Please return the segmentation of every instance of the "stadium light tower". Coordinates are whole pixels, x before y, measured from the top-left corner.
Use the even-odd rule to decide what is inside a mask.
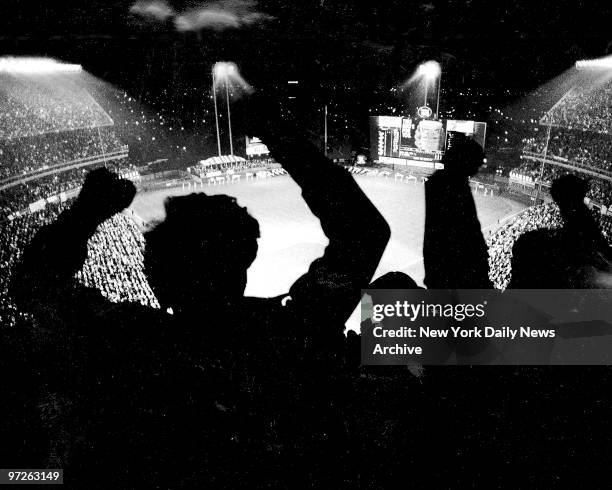
[[[227,109],[230,147],[230,154],[233,155],[233,143],[231,123],[231,118],[229,94],[229,79],[237,75],[237,71],[236,67],[233,63],[225,62],[217,62],[213,69],[213,76],[214,80],[223,80],[225,87]],[[213,92],[216,93],[216,87],[213,82]],[[218,119],[217,121],[217,132],[218,130]]]
[[[440,84],[441,72],[441,68],[439,63],[435,61],[428,61],[421,64],[418,68],[417,74],[424,80],[425,86],[425,90],[424,105],[427,106],[427,102],[428,90],[430,84],[438,78],[438,88],[437,101],[436,105],[439,110]]]
[[[227,74],[225,78],[225,85],[226,99],[228,118],[229,133],[230,145],[230,155],[233,155],[233,142],[231,122],[230,106],[229,91],[229,84],[228,82],[229,78],[235,75],[237,70],[233,64],[228,64],[227,71],[226,69]]]
[[[212,74],[212,87],[214,106],[215,115],[216,129],[217,142],[218,148],[218,153],[221,157],[221,151],[220,134],[219,127],[218,110],[216,94],[216,81],[215,70],[213,67]]]

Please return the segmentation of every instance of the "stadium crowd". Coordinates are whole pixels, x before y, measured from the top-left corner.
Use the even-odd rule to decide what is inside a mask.
[[[600,204],[608,207],[612,206],[612,182],[587,175],[576,170],[572,170],[549,163],[547,163],[542,174],[542,183],[547,189],[553,181],[563,175],[571,174],[580,176],[587,179],[589,183],[589,190],[587,197]],[[524,159],[521,164],[510,172],[510,178],[514,180],[532,185],[540,181],[540,174],[542,171],[542,163]]]
[[[511,219],[489,236],[487,240],[490,270],[489,275],[494,287],[503,290],[508,286],[512,275],[512,249],[517,240],[526,233],[540,229],[560,229],[563,225],[562,217],[556,204],[551,202],[530,207]],[[598,224],[604,237],[612,247],[612,217],[608,215],[603,215],[594,209],[593,216]]]
[[[143,273],[143,256],[144,240],[141,231],[130,217],[119,214],[101,225],[88,243],[88,257],[81,271],[77,272],[77,279],[85,286],[96,288],[107,298],[112,301],[130,301],[157,308],[159,305]],[[0,222],[0,266],[4,272],[0,277],[0,321],[2,325],[13,326],[22,316],[9,298],[8,285],[15,266],[21,256],[26,245],[41,227],[54,221],[57,217],[71,202],[48,205],[44,210],[17,217],[13,220]]]
[[[159,309],[159,305],[143,273],[143,261],[144,239],[141,231],[133,220],[126,215],[118,214],[102,224],[88,243],[88,257],[84,264],[83,269],[77,274],[77,278],[86,286],[99,289],[106,298],[114,302],[136,302]]]
[[[121,175],[136,172],[134,165],[127,159],[122,159],[75,168],[43,176],[27,181],[20,181],[0,191],[0,222],[16,212],[26,209],[28,205],[40,200],[52,198],[58,199],[61,193],[80,187],[87,172],[99,167],[104,166]]]
[[[546,163],[542,177],[542,183],[547,186],[555,179],[565,174],[575,174],[589,180],[589,191],[587,196],[598,203],[610,207],[612,203],[612,182],[604,178],[599,178],[581,171],[581,168],[604,174],[612,175],[612,139],[600,121],[609,121],[609,110],[612,92],[608,89],[593,93],[588,96],[571,94],[562,100],[561,104],[544,118],[542,122],[548,122],[551,116],[554,123],[568,127],[552,127],[549,139],[547,130],[539,131],[538,136],[523,139],[523,152],[542,155],[545,151],[551,163]],[[519,166],[510,172],[510,178],[532,184],[538,180],[542,171],[540,162],[529,160],[524,158]],[[576,166],[572,170],[553,163],[558,158],[564,163]],[[583,121],[577,125],[576,121]]]
[[[541,181],[546,188],[550,187],[553,180],[563,175],[571,174],[579,176],[588,180],[589,184],[589,190],[587,197],[600,204],[608,207],[612,206],[612,181],[602,179],[585,174],[577,170],[571,170],[567,168],[555,165],[551,162],[544,165]],[[521,164],[510,172],[510,179],[515,180],[532,185],[540,181],[540,173],[542,172],[541,163],[533,160],[524,159]]]
[[[555,128],[551,133],[547,151],[548,156],[561,158],[595,169],[606,171],[612,171],[612,137],[587,131],[580,131],[561,128]],[[523,142],[523,151],[541,154],[545,151],[547,138],[546,131],[542,131],[537,137],[526,138]]]
[[[0,191],[0,220],[4,219],[16,212],[26,209],[28,205],[41,199],[45,199],[53,196],[57,196],[61,193],[78,187],[87,171],[83,168],[69,170],[65,172],[54,174],[39,178],[33,181],[25,182],[20,182],[15,185]]]
[[[40,228],[54,221],[65,207],[64,203],[57,206],[50,207],[37,213],[25,215],[11,221],[0,222],[0,266],[4,272],[0,276],[0,323],[7,326],[14,327],[19,318],[23,318],[23,314],[19,312],[9,297],[8,290],[9,281],[16,265],[20,259],[25,247]]]
[[[111,119],[86,91],[69,82],[64,84],[58,82],[58,76],[37,76],[36,80],[26,77],[17,77],[1,74],[0,105],[3,109],[0,113],[0,139],[11,139],[56,132],[111,125]]]
[[[612,217],[608,215],[609,216],[605,216],[600,214],[596,217],[599,219],[599,223],[603,234],[606,239],[612,244]]]
[[[49,133],[36,136],[14,139],[7,139],[0,141],[0,179],[5,179],[15,176],[27,174],[56,165],[112,152],[120,149],[122,145],[112,127],[87,129]]]
[[[572,129],[602,133],[608,134],[612,133],[612,106],[610,102],[612,99],[612,86],[609,84],[591,91],[585,91],[577,89],[570,90],[561,100],[556,107],[541,120],[542,124],[548,124],[552,122],[553,125],[562,126]]]
[[[543,228],[559,228],[562,224],[561,216],[556,205],[551,203],[530,207],[509,221],[489,236],[487,241],[490,267],[489,277],[495,288],[505,289],[510,282],[511,272],[512,246],[520,236],[527,232]]]

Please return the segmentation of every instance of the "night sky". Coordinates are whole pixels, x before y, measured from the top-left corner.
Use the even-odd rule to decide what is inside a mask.
[[[578,58],[601,56],[610,50],[612,10],[611,2],[548,1],[538,2],[526,0],[503,1],[457,0],[424,2],[405,0],[378,0],[370,4],[337,0],[262,1],[253,9],[275,18],[265,22],[265,27],[253,26],[240,30],[232,29],[220,35],[206,29],[197,35],[173,32],[166,26],[145,21],[129,13],[132,1],[92,0],[4,0],[0,19],[0,45],[5,53],[48,53],[88,65],[94,71],[120,79],[126,63],[151,54],[152,49],[168,61],[164,48],[181,60],[189,60],[195,55],[203,60],[222,44],[230,51],[240,45],[243,57],[245,44],[255,54],[258,48],[275,53],[274,59],[259,59],[258,63],[273,64],[289,65],[292,70],[312,72],[309,65],[315,62],[319,69],[314,75],[350,79],[368,75],[360,71],[361,65],[374,59],[392,61],[382,75],[400,77],[423,58],[446,56],[457,72],[468,75],[478,84],[485,85],[502,80],[513,86],[532,86],[552,77]],[[168,5],[178,12],[199,4],[193,2],[175,1]],[[295,51],[311,55],[291,58]],[[196,43],[202,45],[200,53],[194,53]],[[122,50],[125,54],[119,62],[116,58]]]
[[[87,71],[126,91],[158,110],[181,106],[187,122],[193,117],[187,107],[201,103],[189,97],[209,90],[211,65],[217,60],[236,60],[247,80],[256,86],[286,84],[287,79],[301,80],[300,102],[313,120],[324,103],[334,105],[347,119],[356,121],[357,140],[364,145],[368,111],[373,107],[397,104],[388,90],[407,79],[420,62],[433,58],[443,63],[443,85],[446,100],[465,87],[485,89],[493,93],[481,106],[501,106],[545,83],[573,65],[577,59],[603,56],[612,51],[612,2],[600,2],[515,0],[511,1],[456,0],[423,2],[406,0],[377,0],[370,3],[335,0],[264,1],[232,0],[205,3],[176,1],[166,3],[173,14],[163,21],[129,12],[134,1],[88,0],[4,0],[0,17],[0,51],[6,55],[46,55],[82,64]],[[237,28],[177,30],[172,20],[178,15],[196,8],[220,6],[256,13],[263,19]]]

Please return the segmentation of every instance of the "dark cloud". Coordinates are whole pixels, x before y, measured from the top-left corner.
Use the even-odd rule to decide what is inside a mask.
[[[162,0],[139,0],[131,6],[130,13],[150,21],[165,22],[169,17],[174,17],[174,25],[177,31],[181,32],[190,31],[196,31],[208,29],[215,30],[238,29],[245,26],[257,25],[274,19],[274,17],[257,9],[257,2],[250,0],[221,0],[210,2],[204,2],[180,12],[176,12],[166,3]]]
[[[131,6],[129,11],[134,15],[136,15],[148,20],[155,21],[159,21],[163,22],[173,15],[174,15],[174,11],[167,3],[162,0],[139,0]]]

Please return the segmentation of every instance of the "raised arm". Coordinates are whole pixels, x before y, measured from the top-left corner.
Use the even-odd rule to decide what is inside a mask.
[[[385,220],[346,170],[334,164],[312,145],[296,126],[287,123],[274,116],[274,111],[259,104],[260,121],[264,121],[256,131],[268,147],[272,155],[283,167],[300,187],[305,201],[315,216],[319,218],[323,230],[329,241],[323,256],[312,263],[308,272],[296,281],[289,292],[292,298],[291,305],[302,317],[328,324],[333,321],[343,325],[360,300],[360,290],[368,285],[378,265],[390,237],[390,229]]]
[[[18,305],[27,311],[45,313],[68,301],[67,291],[74,287],[74,275],[82,266],[87,256],[87,243],[101,223],[130,204],[135,194],[135,188],[131,182],[121,179],[103,167],[89,173],[78,197],[69,209],[65,210],[53,223],[40,229],[25,250],[24,255],[13,276],[11,283],[11,293]]]
[[[484,289],[492,287],[488,275],[489,270],[487,246],[482,233],[474,202],[467,179],[452,177],[446,171],[438,171],[426,181],[425,192],[426,212],[423,251],[426,286],[431,289],[447,289],[463,288]]]

